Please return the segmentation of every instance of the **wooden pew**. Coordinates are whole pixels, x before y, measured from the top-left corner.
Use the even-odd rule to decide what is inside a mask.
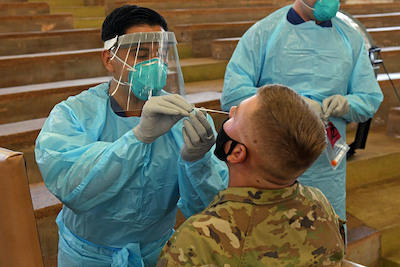
[[[380,233],[375,229],[364,224],[364,223],[348,212],[347,212],[346,216],[347,232],[347,245],[345,259],[351,261],[362,262],[368,266],[378,266],[379,258],[380,239],[381,237]],[[362,266],[360,265],[353,265],[348,262],[344,262],[343,267],[350,266]],[[352,160],[349,160],[349,165],[353,163]]]
[[[396,2],[392,3],[374,3],[352,4],[342,4],[340,5],[340,9],[345,11],[352,15],[369,14],[383,13],[394,12],[400,12],[400,4],[399,2]]]
[[[226,0],[217,0],[219,1],[211,0],[196,1],[194,0],[166,0],[168,1],[148,0],[137,1],[127,0],[123,0],[121,1],[115,1],[114,5],[109,7],[109,10],[121,6],[125,4],[135,4],[141,6],[147,7],[159,11],[169,9],[180,9],[203,8],[219,8],[242,7],[253,7],[279,5],[284,5],[284,3],[289,3],[294,1],[288,0],[283,0],[279,1],[275,0],[240,0],[236,1]]]
[[[93,29],[78,29],[56,30],[43,32],[39,31],[27,32],[0,33],[0,56],[18,55],[34,53],[38,53],[53,52],[86,49],[100,48],[104,45],[101,39],[101,29],[91,28]]]
[[[227,22],[243,21],[254,20],[260,20],[267,16],[278,9],[280,7],[272,6],[263,6],[259,7],[236,7],[222,8],[188,9],[177,9],[161,10],[160,13],[166,20],[168,23],[168,27],[173,31],[175,25],[184,24],[210,23]]]
[[[101,39],[101,30],[97,28],[88,28],[86,29],[56,30],[55,31],[41,32],[11,33],[0,33],[0,56],[21,55],[35,53],[57,52],[90,49],[101,48],[103,47],[103,43]],[[191,45],[187,43],[183,43],[178,45],[178,53],[180,58],[187,58],[191,57]]]
[[[381,53],[381,57],[382,55],[383,62],[388,72],[391,73],[400,72],[400,46],[396,46],[394,47],[390,47],[382,48]],[[379,73],[384,73],[383,67],[381,67]]]
[[[110,10],[125,4],[135,4],[154,9],[159,11],[171,9],[191,9],[214,8],[223,8],[246,7],[270,7],[275,6],[275,7],[288,5],[294,2],[291,0],[283,0],[279,1],[275,0],[261,0],[239,1],[220,0],[216,1],[209,0],[197,1],[184,1],[182,0],[168,1],[145,0],[141,1],[123,0],[121,1],[115,1],[114,5],[109,7],[109,13]],[[396,12],[400,12],[400,4],[396,2],[394,3],[377,3],[355,4],[341,4],[341,9],[351,14],[368,14],[375,13]]]
[[[12,87],[33,84],[61,81],[99,77],[108,75],[107,71],[103,64],[101,57],[101,48],[94,49],[37,54],[10,56],[0,57],[0,77],[3,77],[0,81],[0,88]],[[186,59],[183,57],[180,62],[185,81],[190,82],[206,79],[217,79],[225,71],[226,61],[217,60],[209,58],[194,60],[190,58]],[[184,50],[188,50],[187,45],[179,45]],[[215,71],[210,73],[210,68]]]
[[[241,37],[233,37],[231,38],[220,38],[212,40],[211,46],[212,54],[212,58],[219,59],[224,59],[229,60],[231,57],[239,41],[240,41]]]
[[[354,17],[360,21],[364,26],[366,28],[391,27],[389,26],[400,26],[400,12],[394,12],[390,13],[371,14],[359,15],[354,15]]]
[[[28,2],[14,3],[8,2],[10,3],[0,3],[0,16],[7,16],[28,15],[49,14],[50,8],[48,3],[46,2]]]
[[[375,46],[382,47],[380,48],[385,47],[400,46],[400,24],[399,26],[391,27],[371,28],[367,29],[367,31],[370,35],[373,40]]]
[[[96,77],[107,76],[107,71],[103,65],[101,57],[101,48],[99,49],[93,49],[72,51],[25,55],[9,56],[0,57],[0,75],[2,78],[0,82],[0,88],[7,87],[50,82],[68,80]]]
[[[107,76],[92,78],[63,81],[41,84],[34,84],[0,89],[0,124],[29,120],[48,116],[54,105],[66,99],[70,96],[75,95],[91,87],[109,80]]]
[[[161,12],[165,10],[178,9],[185,9],[230,8],[262,7],[273,7],[277,8],[281,6],[292,4],[293,0],[278,1],[274,0],[264,1],[266,0],[236,1],[223,0],[215,1],[210,0],[200,1],[185,1],[181,0],[175,1],[164,1],[160,2],[155,0],[135,1],[124,0],[122,1],[116,1],[114,6],[110,7],[108,12],[116,7],[126,4],[135,4],[151,8]],[[396,2],[394,3],[378,3],[356,4],[341,4],[340,8],[345,11],[351,14],[367,14],[393,12],[400,12],[400,4]]]
[[[70,14],[42,14],[38,15],[16,16],[0,16],[0,32],[3,33],[18,32],[41,31],[45,31],[67,29],[73,29],[73,16]]]
[[[240,22],[229,22],[213,23],[191,24],[187,24],[177,25],[173,28],[178,42],[191,43],[192,45],[192,53],[193,57],[210,57],[212,54],[210,45],[212,40],[218,38],[224,38],[241,36],[245,33],[247,29],[251,27],[256,21],[244,21]]]
[[[226,22],[256,20],[261,20],[284,5],[274,6],[243,7],[196,8],[180,9],[172,9],[162,10],[159,12],[166,20],[170,28],[173,29],[175,25],[182,24],[210,23],[219,22]],[[400,12],[400,3],[390,3],[386,4],[378,4],[356,5],[348,4],[341,5],[341,9],[353,15],[359,15],[383,13],[394,12]],[[368,6],[362,10],[361,6]]]

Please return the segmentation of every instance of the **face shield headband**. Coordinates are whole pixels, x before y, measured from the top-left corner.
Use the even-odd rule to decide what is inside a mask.
[[[122,35],[109,40],[104,43],[104,49],[109,50],[112,56],[111,60],[116,60],[120,62],[120,66],[121,71],[114,73],[112,78],[117,84],[115,88],[110,89],[110,96],[119,95],[119,100],[122,93],[127,101],[122,104],[118,103],[124,113],[133,109],[141,109],[145,101],[154,96],[172,93],[179,94],[184,96],[185,92],[182,73],[179,61],[175,36],[173,32],[141,32]]]

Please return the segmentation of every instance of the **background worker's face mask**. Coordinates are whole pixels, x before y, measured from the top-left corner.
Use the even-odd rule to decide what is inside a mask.
[[[300,0],[303,4],[305,6],[313,11],[314,16],[317,21],[326,21],[332,19],[336,14],[339,9],[340,4],[340,0],[317,0],[313,8],[308,5],[302,0]]]
[[[115,61],[114,65],[117,66],[112,78],[117,87],[110,90],[110,103],[115,113],[124,116],[138,116],[144,104],[150,97],[169,94],[179,94],[185,97],[185,91],[182,72],[179,61],[174,33],[173,32],[148,32],[132,33],[119,36],[105,42],[104,48],[110,51],[112,55],[111,59]]]

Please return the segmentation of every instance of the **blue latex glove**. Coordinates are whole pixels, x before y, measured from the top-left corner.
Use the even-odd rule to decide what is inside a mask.
[[[177,122],[184,117],[187,117],[193,109],[192,105],[179,95],[175,94],[153,97],[148,100],[143,107],[140,123],[132,131],[139,140],[145,143],[152,143],[160,136],[168,132],[173,126]]]
[[[189,120],[187,119],[184,120],[184,127],[182,128],[182,132],[184,141],[184,145],[181,149],[180,153],[183,160],[190,162],[194,162],[201,159],[211,148],[215,143],[215,137],[211,126],[207,119],[205,114],[200,111],[196,110],[194,114],[192,112],[189,116]]]

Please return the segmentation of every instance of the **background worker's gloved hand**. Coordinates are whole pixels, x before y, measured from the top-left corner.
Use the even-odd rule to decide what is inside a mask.
[[[140,122],[132,131],[139,140],[145,143],[151,143],[160,136],[168,132],[173,126],[177,122],[184,117],[189,116],[189,114],[193,109],[192,105],[179,95],[175,94],[153,97],[148,100],[143,107]]]
[[[346,114],[349,110],[349,104],[347,100],[344,96],[340,95],[332,95],[332,96],[325,98],[322,102],[322,110],[324,118],[327,119],[329,116],[340,117]]]
[[[189,116],[189,120],[187,119],[184,120],[184,126],[182,129],[184,144],[180,151],[181,157],[184,161],[190,162],[194,162],[202,158],[211,148],[215,142],[215,137],[212,128],[205,115],[201,111],[195,110],[195,114],[191,113]]]
[[[321,104],[317,101],[316,101],[304,96],[302,96],[303,100],[307,102],[312,108],[317,115],[318,117],[322,119],[323,117],[321,106]]]

